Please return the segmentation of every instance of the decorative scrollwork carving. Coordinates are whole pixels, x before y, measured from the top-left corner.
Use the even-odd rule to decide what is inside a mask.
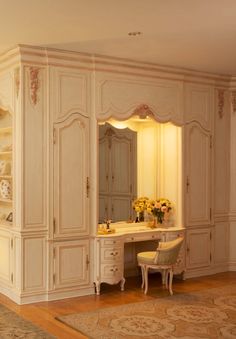
[[[39,82],[39,75],[40,69],[35,67],[30,67],[30,95],[32,103],[35,105],[37,104],[38,98],[37,94],[39,87],[40,83]]]
[[[154,117],[154,114],[147,104],[142,104],[140,105],[135,109],[133,113],[134,115],[138,115],[140,119],[144,119],[148,116]]]
[[[15,90],[17,98],[18,98],[19,94],[20,82],[20,69],[19,67],[15,69],[14,72],[15,88]]]
[[[222,89],[218,89],[218,113],[220,118],[222,118],[224,114],[224,95],[225,91]]]
[[[236,113],[236,90],[232,90],[231,93],[231,97],[232,111],[234,113]]]

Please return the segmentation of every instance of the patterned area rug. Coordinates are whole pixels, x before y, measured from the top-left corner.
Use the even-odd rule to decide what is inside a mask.
[[[129,304],[116,307],[101,309],[94,311],[63,316],[56,318],[71,327],[79,331],[90,338],[103,339],[118,339],[125,338],[134,339],[143,338],[194,339],[198,338],[205,339],[214,339],[218,338],[231,339],[236,338],[236,285],[229,285],[223,288],[216,288],[194,293],[182,294],[175,295],[171,297],[161,298],[149,301]]]
[[[55,338],[34,325],[30,322],[22,318],[15,313],[10,310],[2,305],[0,305],[0,338],[8,338],[37,339],[48,339]]]

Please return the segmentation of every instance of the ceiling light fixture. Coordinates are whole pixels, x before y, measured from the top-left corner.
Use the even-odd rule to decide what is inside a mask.
[[[137,36],[142,34],[142,32],[138,31],[132,31],[134,32],[129,32],[128,35],[131,36]]]

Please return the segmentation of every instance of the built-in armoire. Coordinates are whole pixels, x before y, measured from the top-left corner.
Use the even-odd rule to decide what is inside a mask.
[[[150,116],[161,124],[169,122],[181,128],[181,165],[181,186],[176,194],[178,198],[180,221],[186,229],[185,250],[186,278],[216,273],[236,269],[236,251],[233,245],[236,239],[236,156],[235,151],[236,135],[230,132],[236,128],[236,83],[234,77],[171,68],[129,60],[21,45],[0,56],[0,291],[19,304],[77,296],[94,293],[95,270],[94,243],[99,217],[98,124],[111,118],[122,121],[137,113],[142,118]],[[168,161],[168,151],[163,157],[163,162]],[[160,181],[165,184],[165,170]]]

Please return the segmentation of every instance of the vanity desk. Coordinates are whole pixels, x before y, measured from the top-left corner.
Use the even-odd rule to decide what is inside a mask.
[[[124,263],[125,259],[124,246],[127,243],[133,243],[147,241],[157,241],[157,246],[159,241],[169,241],[181,236],[184,236],[185,229],[182,227],[173,227],[150,228],[147,222],[137,223],[129,223],[120,222],[110,224],[110,230],[108,233],[105,228],[100,227],[98,232],[100,233],[95,238],[95,272],[94,283],[96,287],[96,294],[100,295],[100,287],[101,283],[116,284],[120,283],[121,289],[123,292],[125,283],[124,270]],[[174,274],[184,274],[185,270],[185,246],[183,245],[181,249],[175,269]]]

